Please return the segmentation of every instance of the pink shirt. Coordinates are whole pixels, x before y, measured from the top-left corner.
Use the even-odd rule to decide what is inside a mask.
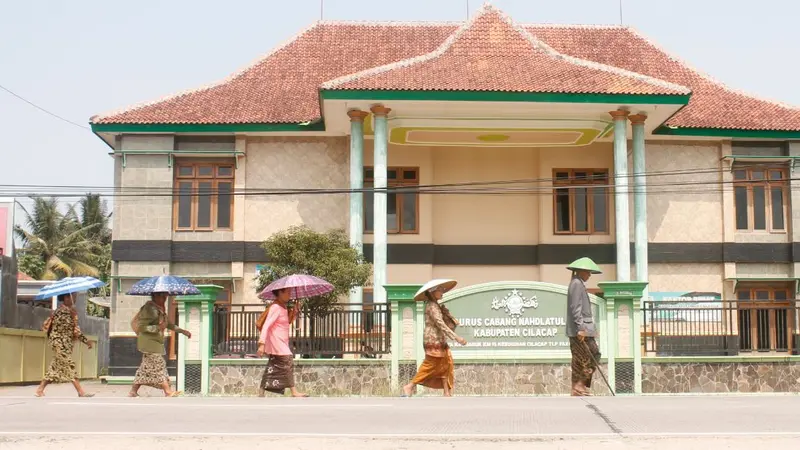
[[[270,307],[259,340],[259,344],[265,344],[265,353],[272,355],[293,355],[289,345],[289,332],[290,326],[288,312],[286,308],[276,304]]]

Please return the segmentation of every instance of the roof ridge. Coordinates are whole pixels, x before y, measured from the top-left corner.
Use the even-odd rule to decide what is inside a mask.
[[[322,25],[332,25],[336,26],[341,25],[364,26],[428,26],[433,27],[462,25],[465,21],[416,21],[412,20],[406,21],[383,21],[377,20],[373,21],[369,20],[356,20],[352,21],[346,20],[323,20],[318,22]]]
[[[321,21],[316,21],[269,51],[233,73],[222,79],[199,87],[187,89],[171,94],[165,95],[157,99],[148,101],[141,102],[132,106],[121,108],[102,114],[98,114],[90,117],[90,123],[98,123],[98,121],[122,114],[130,112],[156,104],[164,102],[187,95],[211,89],[228,83],[241,76],[278,52],[289,46],[305,34],[309,32],[320,25]]]
[[[328,19],[319,21],[319,25],[345,26],[384,26],[388,27],[397,26],[412,26],[429,27],[460,26],[466,22],[462,20],[440,21],[410,20],[403,21],[383,20],[343,20]],[[605,24],[566,24],[542,22],[540,23],[519,23],[524,27],[547,28],[571,28],[594,29],[627,29],[631,27],[625,25]]]
[[[630,26],[625,28],[634,35],[642,40],[649,45],[663,54],[669,59],[685,68],[706,81],[710,82],[731,93],[740,95],[792,110],[800,111],[800,106],[796,106],[750,93],[740,89],[733,88],[702,70],[700,70],[693,65],[682,59],[676,56],[666,49],[653,41],[635,27]]]
[[[366,77],[410,66],[437,58],[446,52],[461,35],[473,25],[475,21],[489,11],[495,12],[509,25],[534,47],[543,51],[553,57],[562,59],[572,64],[637,79],[643,82],[660,87],[670,89],[687,94],[691,92],[689,88],[670,82],[627,70],[566,55],[559,52],[527,31],[522,24],[515,23],[511,17],[487,2],[478,11],[435,50],[426,54],[353,73],[327,81],[321,85],[321,89],[328,89]]]
[[[630,27],[625,25],[605,24],[570,24],[548,23],[520,23],[520,25],[524,27],[547,28],[570,28],[593,29],[629,29]]]

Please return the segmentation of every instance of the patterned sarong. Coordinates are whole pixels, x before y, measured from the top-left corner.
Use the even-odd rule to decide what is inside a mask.
[[[293,355],[269,355],[268,363],[263,375],[260,385],[262,389],[272,393],[283,394],[285,389],[294,387],[293,361],[294,359]]]
[[[571,378],[573,383],[581,382],[586,387],[590,389],[593,373],[598,369],[592,358],[593,355],[595,360],[599,360],[600,354],[598,346],[595,339],[591,337],[586,337],[583,343],[576,337],[570,337],[569,339],[572,358],[571,363],[571,370],[572,374]]]
[[[448,350],[444,357],[436,357],[426,354],[425,358],[411,382],[415,384],[424,386],[433,389],[444,389],[444,381],[447,380],[449,390],[453,388],[454,380],[454,366],[451,354]]]
[[[169,376],[167,371],[166,362],[164,355],[155,353],[142,353],[142,360],[140,365],[136,372],[133,384],[137,385],[154,387],[160,389],[164,382],[169,382]]]

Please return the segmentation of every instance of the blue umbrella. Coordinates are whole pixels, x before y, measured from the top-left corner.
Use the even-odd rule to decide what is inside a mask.
[[[159,275],[135,283],[127,293],[127,295],[140,296],[148,296],[154,293],[166,293],[169,295],[196,295],[201,293],[192,283],[185,279],[170,275]]]
[[[44,287],[40,290],[34,300],[39,300],[48,299],[58,295],[79,292],[104,286],[107,283],[92,277],[84,276],[86,277],[70,277],[64,278]]]

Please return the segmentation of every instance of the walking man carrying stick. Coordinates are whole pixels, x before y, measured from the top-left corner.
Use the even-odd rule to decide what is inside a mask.
[[[566,267],[573,273],[568,288],[566,327],[566,333],[569,338],[571,354],[571,377],[572,383],[571,396],[589,396],[593,373],[598,370],[597,362],[600,358],[599,348],[595,339],[596,332],[591,305],[585,283],[592,275],[602,273],[598,266],[589,257],[582,257]]]

